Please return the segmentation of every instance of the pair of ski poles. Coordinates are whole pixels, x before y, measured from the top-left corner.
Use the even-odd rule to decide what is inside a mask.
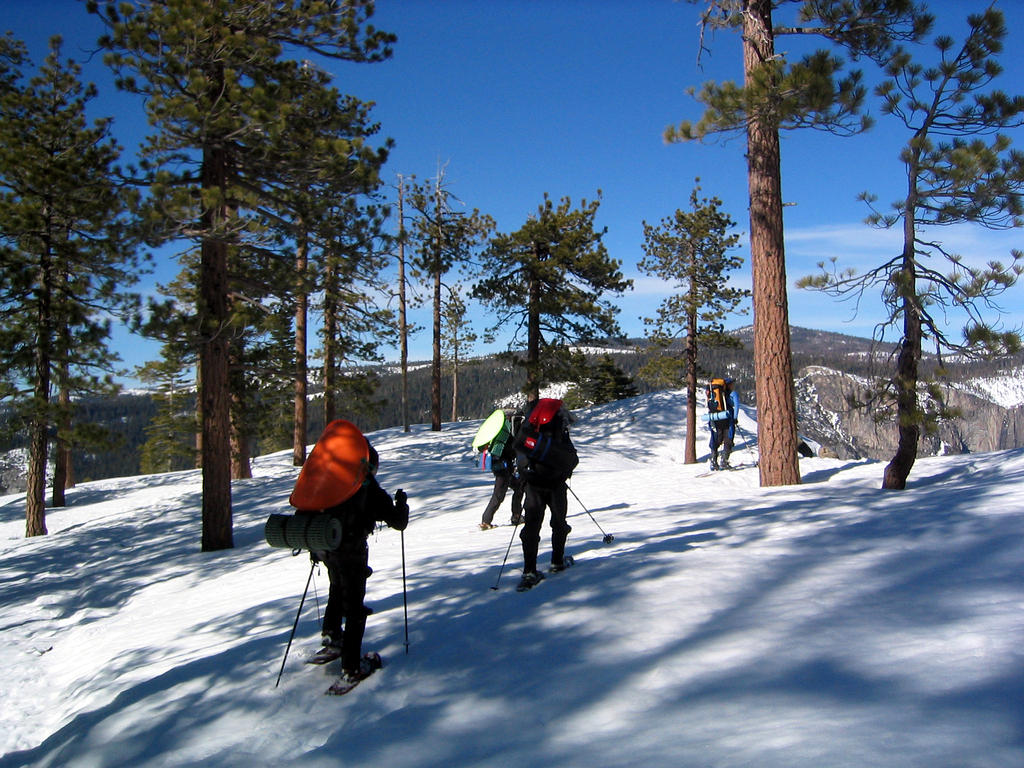
[[[567,489],[580,504],[603,535],[603,542],[607,544],[614,542],[614,536],[604,531],[596,519],[575,493],[570,486],[566,485]],[[501,577],[513,544],[518,526],[516,522],[505,555],[499,570],[495,584],[490,588],[493,590],[498,590]]]

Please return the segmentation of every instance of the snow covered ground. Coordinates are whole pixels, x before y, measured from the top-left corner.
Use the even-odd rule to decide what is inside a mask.
[[[882,463],[802,459],[803,485],[762,490],[755,467],[715,474],[682,463],[683,394],[667,391],[580,412],[574,433],[582,461],[571,483],[569,548],[578,565],[521,595],[514,590],[522,557],[516,539],[500,582],[498,572],[514,530],[506,525],[483,533],[476,527],[491,487],[491,475],[475,468],[469,444],[479,422],[374,433],[384,488],[408,491],[413,520],[404,535],[409,646],[406,654],[403,602],[403,536],[386,528],[370,538],[369,622],[363,649],[381,651],[386,666],[347,697],[323,696],[338,669],[302,663],[318,644],[327,573],[315,575],[279,688],[274,684],[311,563],[263,543],[266,516],[283,511],[296,474],[287,451],[257,460],[253,479],[234,486],[235,549],[200,553],[200,476],[190,472],[101,481],[71,490],[67,508],[48,512],[50,535],[25,541],[22,498],[0,497],[0,766],[148,767],[371,766],[378,768],[550,766],[771,767],[897,766],[1006,768],[1024,763],[1024,451],[919,459],[906,492],[881,492]],[[582,505],[615,540],[610,545]],[[753,451],[742,449],[734,459],[751,463]],[[508,522],[508,501],[495,521]],[[546,527],[540,555],[550,552]]]

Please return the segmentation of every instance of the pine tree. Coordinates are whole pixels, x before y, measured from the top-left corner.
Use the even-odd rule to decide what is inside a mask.
[[[153,474],[188,469],[196,467],[195,436],[197,430],[193,381],[182,374],[191,368],[195,361],[180,358],[178,349],[173,345],[164,345],[164,355],[162,360],[148,363],[136,371],[139,380],[155,389],[156,414],[144,430],[148,440],[141,447],[138,471],[144,474]]]
[[[656,318],[644,318],[652,346],[663,353],[644,366],[644,375],[663,380],[670,377],[673,384],[679,380],[679,373],[685,376],[687,393],[685,463],[696,463],[697,402],[698,346],[738,346],[739,342],[725,333],[723,321],[750,295],[750,291],[729,287],[727,273],[740,267],[744,259],[729,252],[736,247],[740,235],[728,233],[736,225],[732,218],[720,210],[721,202],[717,197],[699,199],[700,188],[698,184],[690,194],[690,211],[677,210],[673,217],[663,220],[658,227],[644,223],[644,258],[638,265],[642,271],[673,285],[677,292],[661,302]],[[665,353],[681,336],[684,340],[683,358],[679,367],[676,356]]]
[[[412,234],[417,254],[413,267],[418,275],[430,281],[433,313],[432,338],[432,372],[431,417],[432,430],[441,430],[442,322],[443,277],[456,265],[466,263],[478,247],[483,244],[494,227],[493,219],[475,209],[470,212],[455,210],[460,203],[445,185],[443,172],[439,171],[433,182],[412,186],[406,198],[415,215]]]
[[[619,262],[609,257],[602,241],[604,230],[595,230],[595,219],[599,205],[599,198],[590,203],[583,199],[578,209],[573,209],[569,198],[563,198],[557,209],[545,193],[543,204],[518,231],[493,237],[482,258],[484,276],[474,286],[472,295],[491,307],[497,315],[496,328],[513,331],[508,348],[514,362],[526,369],[525,392],[529,400],[537,400],[541,385],[555,376],[579,376],[569,345],[592,340],[597,335],[612,337],[620,334],[615,317],[618,309],[602,298],[606,292],[621,294],[633,284],[621,274]],[[525,360],[512,351],[521,347],[524,341],[526,348]]]
[[[461,295],[462,291],[461,283],[448,287],[448,298],[442,309],[442,354],[452,378],[452,397],[451,422],[458,421],[459,403],[459,376],[462,366],[466,365],[466,357],[472,349],[472,345],[478,340],[478,335],[472,331],[472,324],[466,317],[466,305]]]
[[[359,207],[354,198],[341,203],[334,219],[336,226],[323,239],[321,261],[322,277],[317,284],[322,292],[321,358],[323,362],[322,381],[326,424],[338,417],[337,404],[346,403],[346,418],[375,412],[379,405],[374,392],[375,377],[365,372],[345,371],[358,362],[383,362],[381,348],[395,340],[397,331],[392,311],[376,304],[374,297],[387,294],[381,274],[389,258],[385,247],[378,244],[385,217],[384,210],[373,207]]]
[[[933,20],[915,0],[689,0],[706,7],[702,15],[703,28],[730,28],[742,32],[744,80],[742,87],[731,82],[706,84],[697,96],[707,109],[697,124],[686,122],[665,132],[667,141],[699,139],[723,132],[746,132],[750,207],[750,235],[755,339],[754,348],[760,455],[760,479],[763,486],[799,484],[795,397],[789,327],[782,212],[780,130],[810,126],[844,135],[867,129],[871,121],[858,117],[866,93],[859,70],[840,78],[843,61],[826,50],[816,51],[793,63],[775,49],[777,35],[819,35],[857,55],[883,59],[895,40],[920,36]],[[797,23],[793,26],[775,25],[772,12],[784,6],[795,10]]]
[[[591,371],[583,388],[585,394],[591,405],[598,405],[637,396],[637,389],[631,377],[616,364],[610,355],[604,354],[598,360],[596,364],[591,367]]]
[[[109,349],[110,315],[128,318],[138,299],[125,291],[140,269],[126,217],[133,198],[118,183],[119,148],[110,137],[110,119],[86,123],[87,103],[97,95],[94,87],[80,84],[80,67],[72,61],[61,62],[61,38],[54,37],[48,57],[37,75],[25,83],[17,78],[14,67],[27,64],[23,46],[6,37],[3,42],[0,69],[0,248],[4,278],[0,296],[0,367],[16,380],[30,383],[31,393],[20,401],[29,437],[28,488],[26,498],[26,534],[30,536],[46,534],[44,491],[50,429],[59,423],[62,441],[75,441],[69,425],[71,394],[113,392],[112,374],[117,358]],[[61,404],[53,401],[54,385],[63,393]]]
[[[931,228],[967,222],[993,228],[1024,226],[1024,153],[1013,149],[1005,130],[1024,124],[1024,96],[1009,96],[990,85],[1003,71],[997,60],[1007,33],[1002,13],[994,8],[968,18],[969,32],[959,50],[948,35],[935,39],[939,62],[926,68],[903,49],[896,51],[886,68],[887,79],[877,88],[885,112],[900,121],[913,135],[900,154],[907,180],[907,195],[888,213],[874,211],[868,222],[884,228],[902,227],[904,243],[901,253],[864,275],[831,269],[800,283],[841,296],[880,286],[890,314],[880,330],[899,325],[901,336],[895,374],[888,387],[897,407],[898,447],[884,474],[882,488],[903,490],[916,458],[921,430],[932,428],[941,411],[929,413],[920,404],[918,393],[923,341],[931,341],[940,355],[945,351],[972,358],[1018,351],[1022,341],[1018,331],[1002,332],[983,319],[987,309],[999,314],[992,300],[1012,285],[1024,269],[1024,254],[1014,250],[1009,265],[991,259],[983,266],[969,266],[960,254],[948,252],[936,238],[925,233]],[[949,314],[960,312],[967,318],[959,340],[949,332]],[[945,262],[949,273],[929,264],[936,258]],[[864,199],[872,204],[875,197],[865,194]]]
[[[308,64],[300,72],[309,82],[290,109],[281,134],[267,138],[263,165],[269,172],[263,183],[265,226],[290,256],[295,268],[290,290],[283,292],[267,286],[273,296],[294,306],[292,385],[294,395],[293,442],[293,463],[298,467],[304,462],[307,437],[308,355],[307,336],[310,294],[324,287],[316,277],[325,275],[327,254],[337,249],[333,241],[355,231],[363,231],[365,254],[349,247],[350,255],[361,262],[362,270],[382,268],[383,262],[373,254],[375,240],[380,237],[381,224],[372,205],[363,206],[355,201],[372,196],[380,183],[379,172],[392,141],[377,149],[367,142],[380,128],[370,121],[370,105],[328,87],[328,75]]]
[[[233,547],[231,499],[231,341],[233,297],[230,276],[260,236],[258,218],[264,179],[270,173],[264,162],[267,137],[281,136],[301,92],[311,86],[305,65],[295,54],[308,52],[333,60],[378,61],[388,57],[394,37],[367,25],[374,8],[370,0],[344,2],[295,0],[270,4],[256,0],[143,0],[133,3],[87,1],[87,7],[105,22],[109,32],[100,40],[123,88],[143,96],[153,132],[144,150],[144,168],[152,173],[150,191],[156,223],[168,240],[186,238],[197,244],[200,255],[197,301],[199,352],[199,404],[202,426],[203,518],[202,549],[208,551]]]

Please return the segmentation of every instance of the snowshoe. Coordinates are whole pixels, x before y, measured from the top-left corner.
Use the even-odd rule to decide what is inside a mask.
[[[379,653],[371,652],[363,655],[358,668],[345,672],[325,693],[329,695],[343,695],[349,692],[378,669],[382,668],[383,663]]]
[[[561,564],[552,563],[548,572],[555,573],[559,573],[574,565],[574,558],[569,555],[565,555]]]
[[[322,647],[316,651],[313,656],[306,660],[306,663],[317,665],[321,665],[326,664],[340,657],[342,652],[343,632],[339,631],[332,633],[325,633],[322,637]]]
[[[524,592],[530,590],[545,578],[543,574],[536,571],[532,571],[523,574],[522,578],[516,588],[517,592]]]
[[[311,657],[305,663],[316,665],[323,665],[340,658],[342,652],[340,646],[323,646]]]

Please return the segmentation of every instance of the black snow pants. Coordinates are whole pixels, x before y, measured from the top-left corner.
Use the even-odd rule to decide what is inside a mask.
[[[521,517],[523,493],[522,483],[507,469],[495,473],[495,482],[492,495],[482,515],[482,523],[491,524],[495,514],[506,497],[507,492],[510,486],[513,492],[512,501],[512,520],[515,524]]]
[[[550,511],[550,520],[552,547],[551,562],[554,566],[563,564],[566,541],[571,528],[567,522],[567,488],[563,482],[552,488],[541,487],[530,484],[526,484],[526,499],[524,507],[525,524],[520,536],[523,548],[524,562],[523,573],[536,572],[540,534],[546,506]]]
[[[341,628],[344,618],[344,631],[341,656],[343,669],[347,671],[358,669],[361,656],[361,645],[366,623],[367,611],[364,602],[368,572],[368,548],[365,539],[343,543],[339,548],[327,554],[326,563],[330,580],[330,591],[323,622],[323,632],[336,635]]]

